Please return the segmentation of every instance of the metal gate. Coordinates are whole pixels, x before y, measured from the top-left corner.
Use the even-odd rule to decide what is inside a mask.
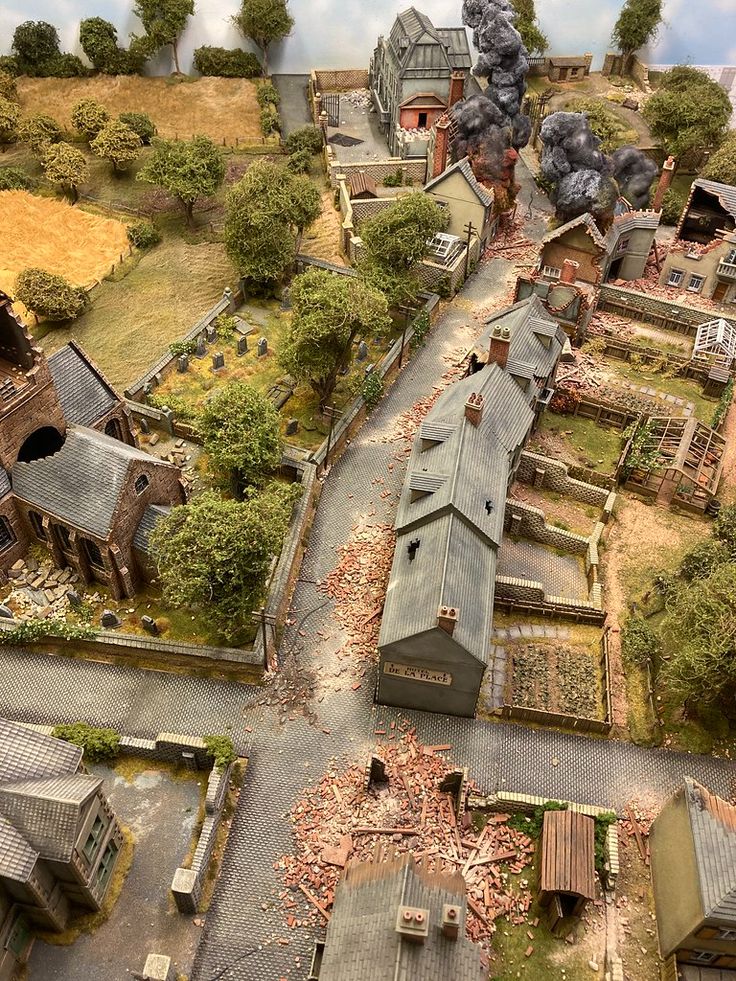
[[[327,125],[334,128],[339,126],[340,120],[340,94],[323,94],[321,102],[322,110],[326,112],[328,116]]]

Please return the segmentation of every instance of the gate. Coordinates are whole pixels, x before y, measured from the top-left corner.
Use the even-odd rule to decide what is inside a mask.
[[[328,116],[327,125],[334,128],[339,126],[340,118],[340,95],[339,94],[323,94],[321,102],[322,110],[326,112]]]

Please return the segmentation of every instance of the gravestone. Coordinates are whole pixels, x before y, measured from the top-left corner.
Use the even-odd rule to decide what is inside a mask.
[[[287,421],[286,430],[286,435],[288,436],[293,435],[297,433],[299,428],[299,424],[297,419],[292,418]]]
[[[141,619],[142,625],[147,632],[153,636],[159,636],[160,632],[155,620],[151,616],[144,615]]]
[[[290,291],[289,287],[285,287],[282,292],[281,301],[281,310],[286,311],[290,310],[292,306],[291,302]]]
[[[188,369],[189,365],[189,360],[187,354],[183,354],[178,357],[177,362],[177,371],[180,373],[186,373]]]
[[[121,622],[117,615],[112,610],[104,610],[100,621],[103,628],[113,629],[121,626]]]
[[[239,357],[245,355],[248,351],[248,345],[247,336],[239,336],[237,342],[237,356]]]
[[[146,435],[150,433],[150,427],[148,421],[144,416],[139,419],[139,424],[141,432]]]
[[[213,343],[218,339],[217,330],[213,323],[205,328],[205,338],[207,343]]]
[[[203,358],[206,354],[207,349],[205,341],[204,334],[200,333],[197,339],[197,344],[195,354],[197,358]]]
[[[0,618],[5,619],[14,619],[14,613],[6,606],[0,603]]]
[[[156,372],[153,377],[152,381],[156,386],[160,386],[162,384],[163,378],[162,374],[160,372]]]
[[[225,364],[224,352],[216,352],[212,357],[212,367],[214,371],[224,368]]]
[[[143,387],[142,391],[144,396],[147,396],[151,395],[153,391],[153,387],[150,382],[146,382]]]
[[[374,371],[374,364],[371,363],[366,366],[364,370],[366,376],[370,374]]]
[[[268,343],[266,337],[261,337],[257,343],[257,355],[259,358],[265,356],[268,352]]]
[[[74,608],[78,608],[82,606],[82,599],[78,592],[74,590],[71,590],[66,593],[66,597],[70,605]]]
[[[368,356],[368,348],[365,341],[361,340],[358,346],[357,355],[357,360],[362,362],[366,360]]]

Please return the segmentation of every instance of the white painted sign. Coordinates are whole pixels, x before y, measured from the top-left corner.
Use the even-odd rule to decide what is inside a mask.
[[[385,661],[383,668],[384,673],[392,676],[405,678],[416,681],[447,686],[452,685],[452,676],[449,672],[435,671],[408,665]]]

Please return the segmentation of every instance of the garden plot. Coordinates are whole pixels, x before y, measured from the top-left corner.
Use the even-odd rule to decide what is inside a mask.
[[[125,223],[88,213],[63,201],[33,195],[25,191],[2,191],[0,195],[0,226],[13,233],[4,235],[0,265],[0,289],[12,295],[16,276],[27,267],[39,267],[49,272],[61,275],[76,285],[89,286],[103,278],[129,249]]]
[[[588,650],[566,645],[533,643],[524,645],[513,645],[509,650],[510,665],[509,678],[510,702],[515,706],[602,720],[604,716],[602,679],[599,664],[599,656]]]

